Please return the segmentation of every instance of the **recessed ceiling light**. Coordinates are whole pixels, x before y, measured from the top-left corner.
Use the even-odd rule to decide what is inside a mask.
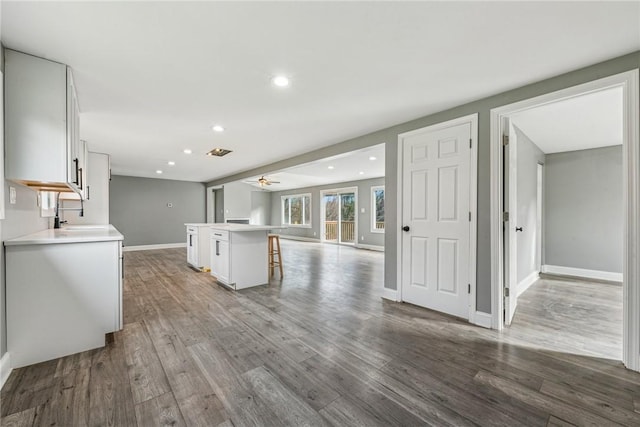
[[[279,87],[287,87],[289,84],[290,83],[288,78],[285,76],[277,76],[272,79],[273,84]]]
[[[232,150],[230,150],[222,148],[215,148],[213,149],[207,153],[207,156],[216,156],[221,157],[226,155],[232,152]]]
[[[185,149],[182,151],[186,154],[191,154],[192,152],[192,150],[190,149]]]
[[[175,162],[173,161],[168,161],[167,165],[168,164],[170,166],[174,166],[175,164]]]
[[[360,171],[359,174],[362,175],[365,173],[362,171]]]
[[[369,160],[373,161],[377,159],[375,156],[371,156],[370,155]]]
[[[162,174],[164,172],[161,170],[156,170],[157,175],[158,174]]]
[[[334,166],[328,166],[328,169],[334,169]]]
[[[222,132],[226,129],[223,126],[219,125],[214,125],[212,128],[213,131],[218,132]]]

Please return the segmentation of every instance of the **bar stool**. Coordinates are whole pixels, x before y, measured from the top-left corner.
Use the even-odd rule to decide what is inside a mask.
[[[280,277],[283,278],[283,270],[281,250],[279,236],[278,234],[268,234],[268,251],[269,263],[270,277],[274,275],[275,266],[279,266]]]

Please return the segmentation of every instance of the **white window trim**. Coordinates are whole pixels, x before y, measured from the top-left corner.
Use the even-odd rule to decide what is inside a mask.
[[[375,233],[382,234],[385,232],[385,229],[377,229],[375,226],[376,222],[376,208],[375,191],[380,190],[384,190],[385,203],[386,201],[386,194],[385,185],[379,185],[377,186],[371,186],[371,201],[370,205],[371,209],[371,221],[370,228],[371,233]],[[385,213],[385,228],[386,226],[386,211]],[[385,212],[386,210],[386,203],[385,205]]]
[[[312,201],[312,197],[311,193],[304,193],[300,194],[293,194],[285,195],[281,196],[281,225],[284,226],[294,228],[312,228],[313,216]],[[296,197],[309,197],[309,224],[289,224],[285,223],[284,208],[284,203],[285,199],[295,198]],[[304,222],[305,212],[306,214],[305,208],[304,201],[302,204],[302,218]],[[289,203],[289,221],[291,218],[290,211],[291,205]]]

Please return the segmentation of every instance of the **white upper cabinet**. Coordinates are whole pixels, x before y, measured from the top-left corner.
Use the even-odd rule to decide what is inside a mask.
[[[77,192],[84,199],[86,184],[86,146],[79,138],[79,108],[70,68],[65,65],[5,48],[5,178],[39,190]]]

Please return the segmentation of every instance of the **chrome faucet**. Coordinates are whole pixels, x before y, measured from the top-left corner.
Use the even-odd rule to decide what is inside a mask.
[[[84,209],[83,200],[81,197],[80,200],[81,208],[60,208],[60,192],[58,192],[56,196],[55,214],[54,221],[54,229],[59,229],[61,225],[59,214],[59,210],[79,211],[79,216],[82,217],[84,216]]]

